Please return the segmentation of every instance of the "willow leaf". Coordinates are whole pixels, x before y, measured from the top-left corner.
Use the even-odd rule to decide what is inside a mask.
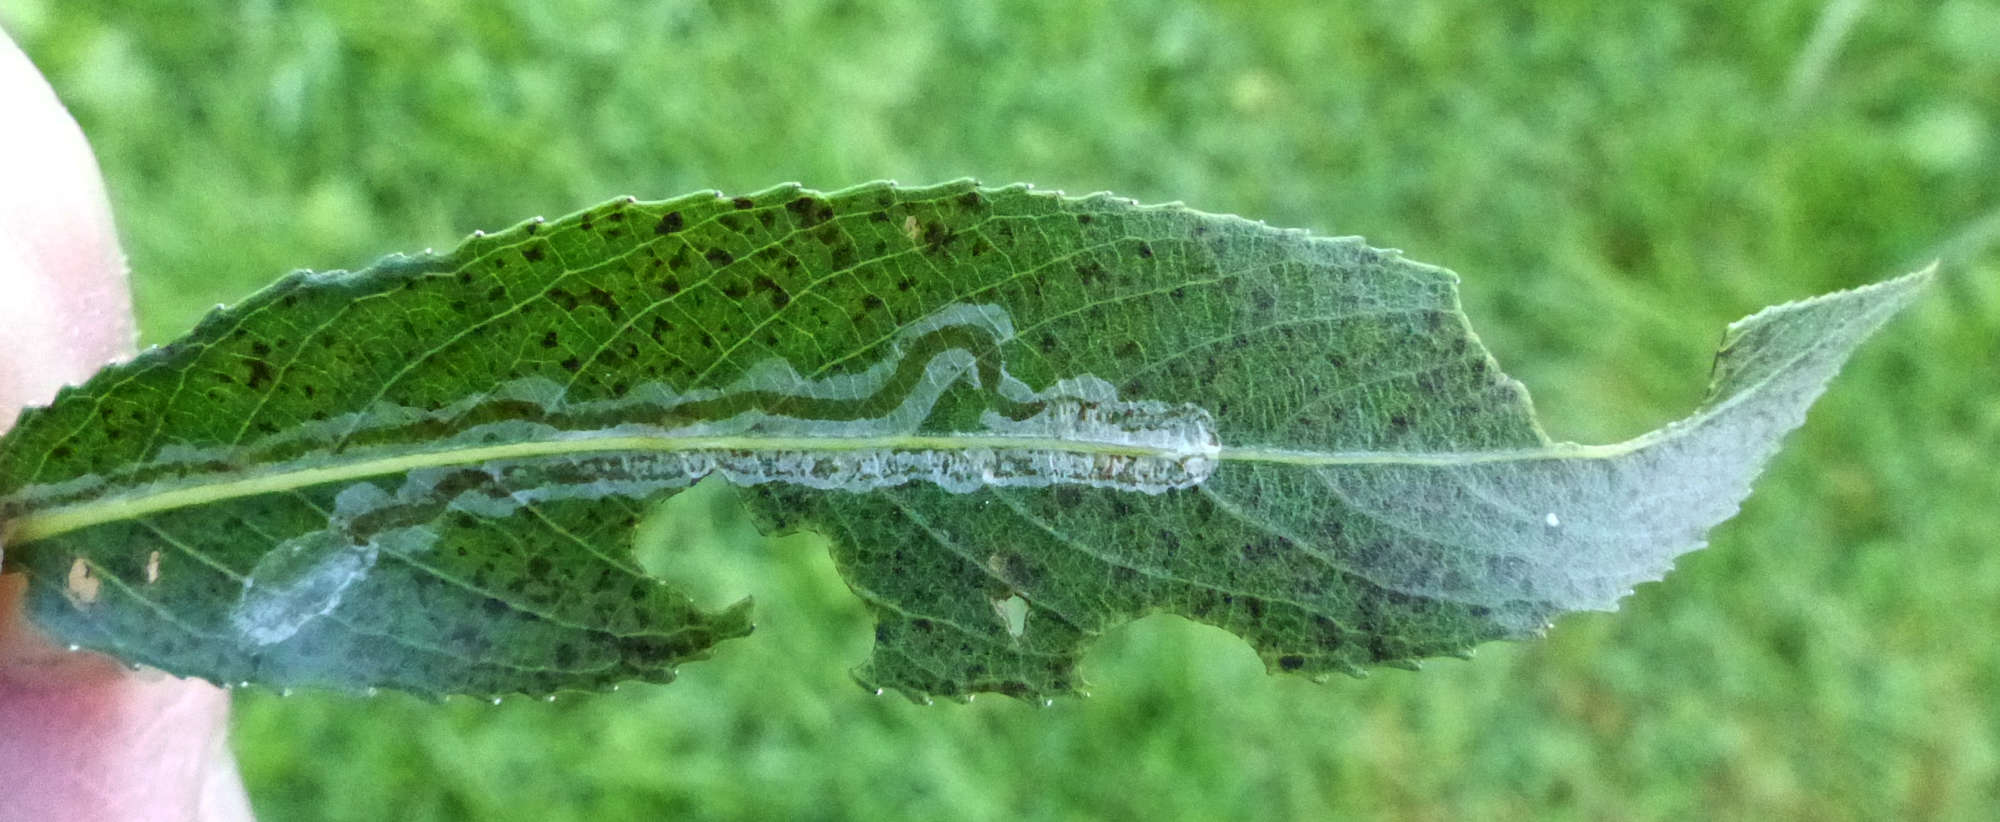
[[[1244,636],[1273,669],[1319,675],[1466,651],[1480,641],[1531,636],[1562,611],[1611,608],[1634,584],[1657,578],[1737,507],[1755,474],[1855,346],[1913,297],[1925,274],[1766,310],[1730,328],[1707,400],[1686,420],[1620,445],[1552,443],[1538,427],[1524,390],[1499,371],[1458,310],[1454,275],[1347,238],[1323,238],[1187,209],[960,183],[916,190],[879,183],[825,195],[789,185],[736,199],[709,192],[651,204],[627,200],[470,239],[448,254],[392,258],[359,273],[298,273],[25,415],[0,445],[8,564],[31,575],[31,617],[63,641],[216,681],[481,694],[603,687],[624,679],[669,680],[676,665],[750,629],[747,604],[711,613],[636,567],[628,544],[647,505],[711,473],[728,477],[769,532],[809,529],[830,536],[840,572],[877,615],[876,647],[856,678],[919,697],[989,691],[1038,696],[1074,690],[1077,658],[1092,637],[1136,616],[1167,610]]]

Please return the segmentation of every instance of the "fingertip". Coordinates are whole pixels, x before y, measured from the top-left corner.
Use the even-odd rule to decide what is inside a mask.
[[[124,262],[96,159],[77,124],[26,56],[11,40],[0,34],[0,133],[0,429],[10,425],[18,408],[48,400],[58,387],[84,379],[104,363],[129,354],[135,337]]]

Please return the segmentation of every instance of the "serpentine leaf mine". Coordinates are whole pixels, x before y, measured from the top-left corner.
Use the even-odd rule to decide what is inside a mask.
[[[1612,608],[1635,584],[1658,578],[1736,509],[1758,471],[1853,349],[1916,294],[1928,273],[1766,310],[1731,327],[1708,396],[1689,418],[1623,444],[1590,447],[1549,441],[1520,386],[1501,373],[1459,312],[1453,274],[1347,238],[1322,238],[1188,209],[957,182],[923,189],[876,183],[826,195],[789,185],[738,198],[708,192],[650,204],[629,199],[471,239],[447,254],[391,258],[361,272],[297,273],[24,416],[0,444],[0,508],[9,568],[30,575],[30,616],[57,640],[211,681],[492,696],[670,680],[677,665],[750,630],[748,602],[713,612],[639,569],[630,552],[636,524],[653,503],[712,474],[732,483],[769,533],[808,529],[828,536],[840,571],[877,616],[876,647],[855,677],[918,698],[992,691],[1037,698],[1075,690],[1077,657],[1104,630],[1154,611],[1178,613],[1243,635],[1274,669],[1316,676],[1467,651],[1481,641],[1532,636],[1563,611]]]

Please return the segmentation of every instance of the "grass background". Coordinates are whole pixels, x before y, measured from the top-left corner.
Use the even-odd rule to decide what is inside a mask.
[[[953,818],[1317,818],[1371,812],[1410,818],[1991,818],[2000,807],[2000,470],[2000,2],[1531,3],[1075,2],[507,0],[370,2],[5,0],[0,20],[48,75],[96,145],[130,255],[146,342],[161,341],[289,268],[342,268],[628,193],[652,199],[710,186],[738,192],[792,179],[825,189],[883,177],[916,183],[966,176],[1171,201],[1369,239],[1464,272],[1467,310],[1503,363],[1529,384],[1557,437],[1608,442],[1668,420],[1692,405],[1722,325],[1762,305],[1881,278],[1943,257],[1942,287],[1861,353],[1732,522],[1663,584],[1643,586],[1619,614],[1568,617],[1540,644],[1488,646],[1477,659],[1318,685],[1263,673],[1247,647],[1217,631],[1158,616],[1113,633],[1085,663],[1097,695],[1044,708],[997,698],[925,708],[860,692],[844,676],[870,643],[862,613],[813,539],[762,542],[716,489],[683,497],[671,526],[706,534],[697,555],[655,559],[717,600],[755,592],[761,629],[671,684],[543,705],[243,693],[234,738],[255,805],[267,819]]]

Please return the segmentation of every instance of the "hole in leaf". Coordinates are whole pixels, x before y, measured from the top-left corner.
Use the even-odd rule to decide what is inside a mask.
[[[787,684],[815,694],[852,686],[849,669],[866,659],[873,641],[873,618],[837,572],[826,539],[808,532],[774,539],[762,536],[736,488],[714,475],[667,499],[639,523],[633,556],[643,571],[662,579],[705,609],[722,609],[754,594],[754,635],[720,644],[714,660],[683,669],[681,686],[703,681],[720,682],[731,691],[774,687],[772,671],[784,671]]]
[[[725,480],[712,476],[668,498],[641,521],[634,539],[634,559],[645,572],[668,582],[704,609],[722,609],[750,595],[757,582],[756,554],[763,540]]]

